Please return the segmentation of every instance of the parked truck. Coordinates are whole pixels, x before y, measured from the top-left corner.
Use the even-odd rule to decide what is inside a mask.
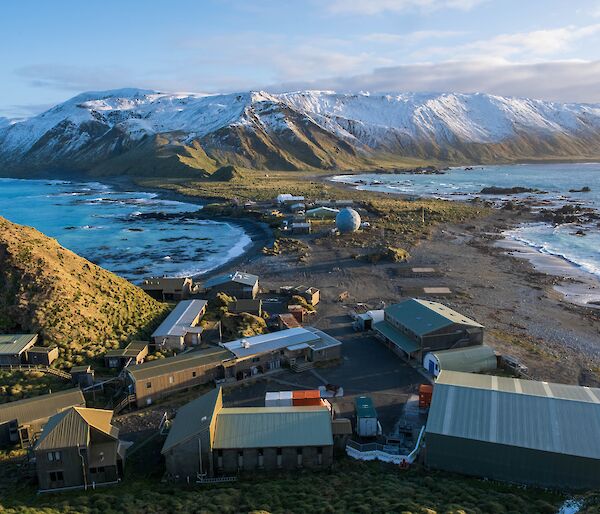
[[[355,399],[356,423],[356,432],[359,437],[373,437],[377,436],[379,431],[378,428],[379,427],[376,410],[375,409],[371,398],[367,396],[360,396]]]

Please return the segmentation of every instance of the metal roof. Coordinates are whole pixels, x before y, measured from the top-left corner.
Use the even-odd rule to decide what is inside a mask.
[[[555,453],[600,459],[600,389],[577,386],[447,371],[442,371],[435,384],[426,432],[458,438],[470,439]]]
[[[309,331],[318,336],[318,340],[310,343],[310,347],[314,350],[320,350],[333,347],[339,346],[342,344],[339,340],[320,330],[313,327],[305,327],[305,329]]]
[[[35,450],[46,450],[79,446],[85,446],[89,443],[92,428],[101,432],[112,439],[118,440],[118,429],[111,425],[113,410],[92,409],[80,407],[72,407],[51,417],[42,432],[35,446]]]
[[[211,348],[183,353],[176,356],[163,359],[159,359],[143,363],[133,367],[127,368],[127,372],[135,381],[148,379],[196,367],[204,366],[224,361],[232,357],[231,353],[227,350],[219,347],[211,347]]]
[[[331,415],[326,407],[318,406],[305,407],[265,407],[227,408],[223,409],[217,414],[217,418],[213,448],[218,449],[269,448],[316,446],[328,446],[333,444]]]
[[[256,275],[236,271],[236,272],[225,275],[216,276],[208,280],[203,284],[206,289],[210,288],[230,282],[234,282],[253,287],[260,278]]]
[[[6,335],[0,335],[0,355],[17,355],[25,351],[30,346],[34,345],[37,340],[38,336],[37,334],[10,334]]]
[[[148,349],[148,343],[141,341],[135,341],[130,343],[124,348],[111,350],[105,353],[104,357],[128,357],[135,358],[142,352]]]
[[[222,346],[234,353],[236,357],[241,358],[253,355],[281,349],[298,344],[303,343],[310,344],[319,340],[319,335],[303,327],[298,327],[236,340],[222,344]]]
[[[70,407],[75,406],[85,406],[85,399],[82,392],[79,388],[73,388],[62,391],[21,400],[5,403],[0,405],[0,423],[17,420],[19,424],[25,424],[32,421],[49,417]]]
[[[367,396],[362,396],[355,398],[355,406],[357,417],[362,418],[377,418],[377,414],[375,409],[371,398]]]
[[[380,321],[372,324],[372,328],[389,340],[398,347],[407,353],[411,353],[416,351],[420,348],[419,343],[411,339],[405,334],[389,323],[385,321]]]
[[[203,431],[208,429],[218,404],[222,404],[222,397],[221,388],[218,387],[181,407],[178,411],[170,429],[166,440],[161,451],[164,454],[174,447],[194,437]]]
[[[207,301],[203,300],[185,300],[178,303],[156,330],[153,333],[151,337],[185,336],[196,319],[202,311],[207,306]]]
[[[440,370],[468,372],[476,372],[494,369],[497,367],[497,361],[495,353],[493,349],[486,345],[477,345],[464,348],[459,348],[441,351],[430,352],[437,360],[439,364]]]
[[[483,326],[475,321],[467,317],[440,303],[412,298],[397,304],[391,305],[385,309],[386,314],[390,316],[419,336],[425,335],[451,325],[456,324],[465,325],[471,327],[483,328]]]

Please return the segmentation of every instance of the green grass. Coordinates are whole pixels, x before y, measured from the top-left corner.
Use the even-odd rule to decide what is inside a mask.
[[[0,404],[49,393],[50,391],[55,392],[73,387],[70,382],[55,376],[37,371],[12,371],[5,369],[0,369]]]
[[[230,513],[263,511],[273,513],[362,513],[387,512],[410,513],[543,513],[554,514],[564,498],[559,494],[417,469],[402,471],[395,466],[378,463],[362,463],[343,458],[336,463],[334,469],[322,472],[264,473],[244,475],[234,484],[186,487],[158,482],[158,477],[149,474],[132,476],[132,471],[121,485],[94,491],[37,496],[30,485],[18,485],[0,498],[0,512],[9,513],[43,512],[48,514],[59,513],[107,514],[112,513]]]

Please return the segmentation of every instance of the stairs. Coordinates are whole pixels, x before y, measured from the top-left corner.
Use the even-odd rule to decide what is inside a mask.
[[[302,362],[298,362],[294,363],[291,367],[291,370],[296,373],[301,373],[305,371],[307,371],[314,368],[314,363],[309,361],[306,361]]]

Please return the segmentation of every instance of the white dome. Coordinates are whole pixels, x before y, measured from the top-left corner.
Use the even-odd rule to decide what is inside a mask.
[[[336,225],[338,230],[342,233],[346,233],[353,232],[359,229],[361,222],[361,218],[357,211],[351,208],[344,208],[337,214],[336,219]]]

